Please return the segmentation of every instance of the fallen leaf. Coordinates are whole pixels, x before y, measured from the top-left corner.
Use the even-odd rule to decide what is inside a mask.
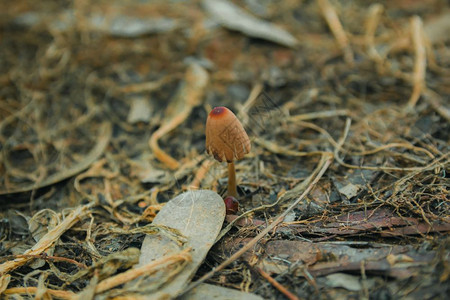
[[[279,28],[268,22],[259,19],[249,14],[229,1],[221,0],[203,0],[203,6],[208,13],[212,15],[213,19],[215,20],[223,26],[229,29],[239,31],[251,37],[259,38],[267,40],[289,47],[295,47],[298,42],[295,37],[283,29]]]
[[[151,298],[156,299],[167,297],[176,297],[187,285],[206,256],[209,250],[212,246],[222,226],[225,216],[225,207],[223,199],[217,193],[207,190],[195,190],[186,192],[169,201],[156,216],[153,222],[154,225],[165,226],[179,232],[186,240],[184,247],[191,248],[192,261],[173,278],[169,277],[169,281],[164,283],[157,291],[153,292]],[[153,234],[145,237],[141,250],[141,255],[138,267],[141,267],[155,260],[180,251],[179,245],[172,240],[160,234]]]

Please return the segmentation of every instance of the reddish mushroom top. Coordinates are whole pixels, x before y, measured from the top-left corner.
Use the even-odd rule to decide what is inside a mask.
[[[225,160],[229,163],[235,160],[239,160],[240,159],[251,150],[251,146],[249,138],[242,125],[231,110],[225,107],[215,107],[210,113],[207,119],[206,126],[206,150],[208,154],[212,154],[217,161],[221,162]]]

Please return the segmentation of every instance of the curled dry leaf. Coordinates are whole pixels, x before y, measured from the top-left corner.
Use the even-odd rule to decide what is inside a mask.
[[[260,38],[289,47],[295,47],[298,42],[295,37],[288,32],[268,22],[259,19],[249,14],[229,1],[221,0],[203,0],[203,6],[208,13],[211,14],[214,19],[223,26],[229,29],[239,31],[251,37]]]

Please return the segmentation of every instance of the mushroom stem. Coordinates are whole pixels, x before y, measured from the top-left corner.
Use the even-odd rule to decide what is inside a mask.
[[[228,162],[228,196],[232,196],[236,198],[238,198],[238,196],[236,184],[236,176],[234,162],[230,162],[229,164]]]

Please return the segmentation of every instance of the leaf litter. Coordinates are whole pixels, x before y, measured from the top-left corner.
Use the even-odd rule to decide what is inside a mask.
[[[450,65],[447,29],[448,4],[443,1],[375,3],[337,1],[238,3],[223,0],[188,3],[167,1],[54,3],[45,1],[37,5],[23,0],[10,5],[0,4],[3,13],[0,57],[0,183],[1,223],[0,291],[4,297],[86,298],[149,297],[146,287],[159,292],[187,270],[191,270],[176,290],[187,299],[209,295],[231,295],[230,288],[241,292],[234,297],[278,298],[281,294],[290,299],[307,298],[391,297],[444,298],[448,291],[449,269],[449,127],[448,86]],[[187,218],[173,216],[170,204],[185,192],[223,194],[226,188],[226,168],[204,154],[204,125],[210,108],[225,105],[240,117],[252,140],[252,152],[236,165],[241,206],[238,215],[227,215],[224,227],[220,218],[199,227],[211,235],[201,258],[194,258],[189,236],[174,225]],[[156,259],[143,265],[136,262],[150,248],[141,248],[145,239],[160,237],[178,250],[169,254],[156,250]],[[204,220],[206,207],[192,212],[191,217]],[[158,224],[158,212],[166,209],[168,223]],[[137,284],[145,279],[153,283],[147,286]]]

